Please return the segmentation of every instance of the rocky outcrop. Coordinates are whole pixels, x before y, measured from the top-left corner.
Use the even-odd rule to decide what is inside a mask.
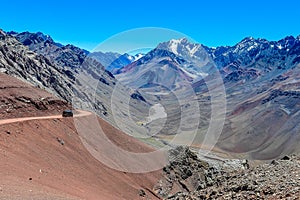
[[[170,164],[164,168],[164,176],[155,187],[155,191],[163,198],[168,199],[234,199],[298,199],[300,192],[300,157],[295,155],[291,156],[284,156],[289,159],[284,158],[264,164],[248,167],[246,161],[240,161],[240,168],[235,165],[227,165],[226,163],[232,163],[232,160],[228,160],[221,163],[221,168],[217,168],[204,161],[199,160],[195,154],[191,152],[188,148],[179,147],[170,152]]]
[[[197,190],[201,188],[206,188],[207,186],[212,184],[212,172],[213,170],[209,168],[209,163],[205,162],[198,159],[196,154],[192,152],[186,147],[178,147],[175,149],[171,150],[169,156],[170,160],[170,164],[162,169],[165,177],[156,185],[155,190],[158,195],[164,198],[171,198],[176,196],[180,192],[186,192],[188,193],[192,191]]]

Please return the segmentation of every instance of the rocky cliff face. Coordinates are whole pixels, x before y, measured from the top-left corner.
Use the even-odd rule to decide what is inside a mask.
[[[72,80],[65,78],[60,69],[56,66],[48,59],[31,51],[26,47],[19,42],[13,37],[2,31],[0,33],[0,53],[1,57],[0,64],[0,70],[10,75],[18,77],[35,85],[45,89],[62,98],[69,101],[72,93],[72,87],[67,86],[72,84]]]
[[[115,83],[115,79],[109,72],[105,71],[102,65],[96,61],[87,57],[88,52],[72,45],[68,45],[64,46],[53,41],[51,37],[43,34],[39,32],[35,33],[24,32],[19,34],[15,33],[12,33],[6,36],[16,42],[25,50],[28,48],[33,55],[38,56],[47,61],[48,66],[40,66],[41,69],[44,69],[45,73],[55,68],[57,72],[57,76],[53,76],[53,72],[51,75],[52,82],[49,84],[45,84],[45,88],[51,88],[54,90],[58,87],[64,87],[64,90],[57,94],[59,96],[71,102],[75,94],[83,98],[84,97],[86,101],[91,101],[91,97],[85,94],[82,88],[84,86],[86,79],[92,78],[94,80],[112,87]],[[40,78],[36,73],[37,81],[43,80],[43,77]],[[15,46],[11,46],[11,49],[14,50]],[[55,83],[55,82],[59,82],[52,86],[51,83]],[[28,55],[24,55],[25,58]]]

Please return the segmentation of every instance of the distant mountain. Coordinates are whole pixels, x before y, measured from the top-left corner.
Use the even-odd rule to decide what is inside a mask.
[[[113,72],[137,60],[143,56],[143,54],[137,54],[134,56],[127,54],[122,55],[118,53],[110,52],[102,53],[104,52],[90,52],[86,50],[77,47],[73,45],[67,45],[65,46],[59,43],[56,43],[51,37],[40,32],[35,33],[25,32],[20,33],[14,32],[8,32],[8,34],[13,36],[24,45],[29,47],[29,49],[43,55],[51,60],[55,60],[58,64],[64,67],[72,67],[81,65],[86,57],[94,59],[101,63],[107,71]]]
[[[24,32],[20,34],[16,32],[12,31],[7,33],[7,34],[14,36],[22,43],[27,46],[31,46],[39,44],[44,42],[47,43],[47,42],[61,47],[64,46],[58,43],[55,43],[51,37],[51,36],[43,34],[44,33],[38,32],[34,34],[33,34],[29,32]]]
[[[140,53],[133,56],[126,53],[122,55],[118,53],[108,52],[105,53],[101,52],[93,52],[89,54],[89,57],[96,59],[98,61],[103,64],[103,65],[106,69],[107,70],[114,74],[118,71],[117,70],[123,67],[128,65],[144,56],[144,54]]]
[[[180,65],[183,60],[179,59],[172,53],[165,50],[155,49],[142,58],[135,62],[121,69],[116,72],[119,81],[120,81],[124,84],[130,87],[141,86],[148,87],[146,86],[152,84],[159,83],[166,86],[171,88],[176,87],[177,82],[181,82],[185,80],[192,80],[188,73],[181,69]]]
[[[100,52],[91,52],[89,55],[90,57],[95,59],[101,63],[106,69],[110,64],[121,56],[121,54],[114,52],[105,52],[105,53],[98,51]]]
[[[186,38],[182,38],[177,40],[175,39],[162,43],[157,46],[157,49],[160,49],[168,51],[175,54],[177,58],[178,57],[184,60],[185,61],[182,65],[182,69],[186,71],[194,76],[199,77],[207,76],[207,73],[203,72],[205,71],[204,67],[209,63],[209,55],[207,52],[206,47],[200,44],[194,44],[189,42]]]
[[[290,36],[278,41],[269,41],[262,39],[246,38],[236,45],[232,47],[221,47],[214,49],[210,49],[210,53],[223,76],[226,90],[228,114],[226,124],[219,142],[223,149],[229,149],[237,153],[247,152],[251,158],[258,159],[271,159],[279,155],[287,154],[293,152],[297,149],[295,141],[300,141],[300,136],[298,130],[298,124],[300,121],[299,111],[300,111],[299,87],[300,69],[300,37],[295,38]],[[204,86],[202,82],[195,87],[197,91],[202,91]]]
[[[209,55],[201,44],[190,44],[187,39],[180,39],[178,40],[173,40],[159,44],[156,48],[137,61],[122,68],[115,72],[117,79],[121,81],[123,84],[131,86],[138,85],[150,85],[155,83],[159,83],[169,88],[181,88],[185,84],[190,84],[208,75],[213,66],[212,60],[210,60]]]
[[[215,49],[208,49],[209,54],[210,54],[214,61],[225,77],[225,81],[236,81],[260,78],[264,77],[269,78],[270,72],[272,76],[278,75],[284,71],[294,67],[299,63],[299,59],[300,37],[295,38],[292,36],[290,36],[278,41],[268,41],[264,39],[255,39],[251,37],[246,38],[239,43],[234,46],[230,47],[219,47]]]

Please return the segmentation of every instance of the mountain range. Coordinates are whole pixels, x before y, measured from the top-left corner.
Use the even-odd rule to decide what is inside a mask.
[[[209,90],[208,83],[217,88],[222,86],[214,82],[216,77],[220,75],[226,94],[226,114],[225,125],[216,147],[236,155],[254,159],[269,160],[299,150],[297,143],[300,139],[298,134],[300,118],[299,113],[299,87],[300,37],[289,36],[279,41],[271,41],[249,37],[244,39],[236,45],[212,48],[199,44],[189,42],[186,38],[169,40],[160,44],[147,54],[133,56],[126,54],[95,52],[91,53],[72,45],[62,45],[56,42],[49,36],[39,33],[27,33],[6,32],[1,31],[1,50],[0,71],[18,77],[46,90],[67,101],[72,101],[74,95],[83,100],[78,107],[93,109],[100,116],[116,126],[123,122],[126,126],[126,132],[136,132],[147,135],[158,130],[156,137],[168,143],[172,141],[168,137],[178,132],[183,133],[190,128],[184,126],[179,129],[181,108],[185,107],[192,116],[191,120],[196,120],[197,114],[189,104],[197,103],[200,113],[197,136],[194,141],[193,146],[199,146],[203,141],[203,137],[209,126],[209,120],[212,115],[212,95]],[[167,115],[166,123],[160,128],[162,119],[158,118],[150,122],[147,113],[155,104],[162,104]],[[121,121],[116,122],[112,112],[111,98],[117,84],[118,88],[117,106]],[[129,94],[133,123],[127,123],[128,112],[120,99]],[[186,98],[185,102],[179,102],[171,92],[175,92],[182,99]],[[186,92],[188,88],[192,88],[193,93]],[[138,125],[142,121],[143,126]],[[94,94],[96,84],[97,88]]]
[[[209,125],[207,120],[212,114],[207,105],[211,105],[211,95],[207,84],[216,78],[216,70],[222,78],[226,93],[226,103],[227,107],[225,125],[221,136],[218,141],[218,146],[231,152],[235,152],[241,155],[247,155],[253,159],[269,159],[298,150],[296,141],[299,141],[298,127],[299,117],[299,83],[300,37],[289,36],[279,41],[268,41],[264,39],[255,39],[251,37],[246,38],[234,46],[210,48],[200,44],[194,44],[185,39],[172,40],[160,44],[153,50],[140,59],[118,70],[115,77],[122,83],[130,87],[138,88],[146,98],[151,86],[155,92],[156,99],[152,100],[155,104],[165,98],[171,101],[165,95],[161,95],[162,88],[157,89],[157,84],[168,88],[168,91],[186,90],[187,86],[192,86],[197,95],[202,117],[199,126],[199,135],[206,131]],[[176,121],[179,112],[175,97],[174,102],[164,106],[171,121]],[[166,123],[162,134],[172,134],[174,125]],[[203,139],[196,140],[195,145],[199,144]],[[192,102],[191,96],[184,96]]]
[[[139,67],[140,64],[151,63],[151,59],[154,58],[165,56],[174,61],[180,65],[180,70],[184,70],[186,76],[195,81],[199,77],[205,77],[207,74],[201,65],[206,64],[204,59],[210,59],[213,63],[220,71],[225,80],[223,81],[236,81],[254,79],[269,74],[271,71],[273,76],[293,67],[299,63],[299,49],[300,37],[294,38],[292,35],[276,42],[263,39],[255,39],[251,37],[246,38],[237,44],[231,47],[228,46],[224,47],[210,48],[204,45],[191,43],[185,38],[170,41],[159,44],[155,49],[148,54],[141,60],[135,63],[134,64],[139,66],[134,69],[146,67]],[[134,68],[131,65],[118,71],[122,73]],[[166,51],[165,55],[162,55],[162,51]]]

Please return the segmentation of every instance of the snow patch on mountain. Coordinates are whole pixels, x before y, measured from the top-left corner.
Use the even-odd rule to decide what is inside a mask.
[[[132,58],[134,58],[133,61],[136,61],[143,57],[145,54],[141,53],[137,54]]]

